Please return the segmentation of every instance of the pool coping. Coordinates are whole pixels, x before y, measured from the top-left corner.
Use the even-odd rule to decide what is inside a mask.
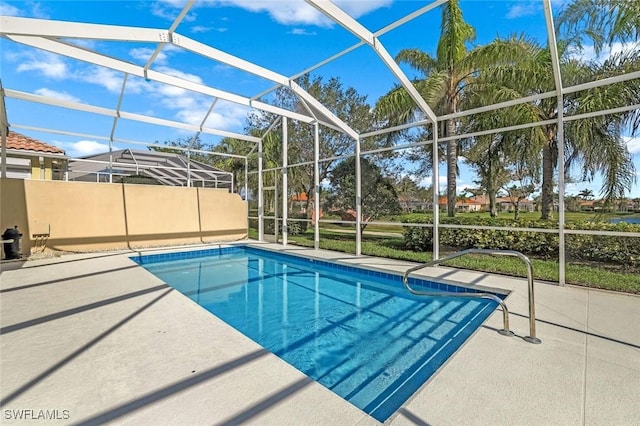
[[[233,253],[232,249],[224,253],[223,250],[244,247],[265,251],[278,255],[286,255],[304,261],[310,260],[319,264],[333,269],[350,271],[360,273],[371,278],[393,279],[397,278],[400,283],[402,283],[403,274],[395,273],[383,268],[375,267],[366,268],[340,261],[328,261],[321,258],[300,255],[254,244],[238,244],[232,245],[228,244],[205,250],[176,250],[150,254],[138,254],[129,258],[140,266],[172,260],[192,259],[221,254]],[[454,287],[470,290],[471,293],[489,293],[505,297],[509,295],[510,291],[495,287],[480,286],[473,286],[466,283],[445,279],[434,280],[423,276],[419,277],[415,274],[409,277],[409,285],[417,285],[421,289],[448,292],[453,296],[461,291],[438,287],[434,289],[429,283]],[[182,255],[193,252],[198,254],[194,256]],[[142,262],[142,258],[150,258],[149,262]]]
[[[276,357],[260,353],[259,347],[177,292],[163,294],[167,288],[127,258],[135,254],[199,249],[218,245],[199,245],[99,254],[69,255],[3,267],[0,300],[2,327],[8,331],[0,335],[0,369],[3,381],[3,396],[20,393],[2,409],[71,409],[74,423],[97,418],[119,424],[221,424],[234,419],[242,423],[271,424],[313,423],[318,424],[379,424],[321,386],[304,380],[305,376]],[[497,311],[386,424],[632,424],[640,415],[638,404],[640,376],[640,327],[619,328],[619,324],[640,324],[640,297],[546,284],[536,285],[539,346],[521,340],[527,330],[526,280],[441,267],[424,269],[418,275],[503,289],[511,292],[506,301],[512,313],[511,325],[517,336],[509,338],[496,333],[502,322]],[[284,251],[399,273],[414,263],[287,246]],[[263,249],[284,250],[280,245],[242,241]],[[135,369],[123,369],[121,359]],[[18,423],[3,418],[5,424]]]

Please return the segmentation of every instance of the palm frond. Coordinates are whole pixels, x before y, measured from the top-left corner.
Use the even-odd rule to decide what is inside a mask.
[[[424,77],[428,76],[436,69],[437,61],[427,53],[418,49],[402,49],[395,58],[396,62],[409,64],[413,68],[422,73]]]
[[[464,21],[458,0],[451,0],[442,6],[442,16],[441,33],[437,49],[437,55],[438,69],[454,70],[458,62],[466,55],[467,51],[466,44],[475,39],[475,31],[473,27]]]
[[[575,0],[563,10],[557,22],[558,28],[570,34],[583,33],[592,40],[597,53],[599,53],[605,45],[611,45],[615,42],[637,41],[640,37],[640,3],[636,0]]]

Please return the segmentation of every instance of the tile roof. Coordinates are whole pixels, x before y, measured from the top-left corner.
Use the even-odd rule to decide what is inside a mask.
[[[7,149],[21,150],[50,153],[59,154],[65,154],[65,151],[60,148],[47,144],[13,131],[9,131],[7,137]]]

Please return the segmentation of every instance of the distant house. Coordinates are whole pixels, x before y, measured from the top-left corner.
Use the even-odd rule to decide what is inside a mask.
[[[501,211],[511,212],[511,211],[515,210],[514,202],[512,202],[511,198],[507,197],[497,197],[496,202],[500,207]],[[519,210],[522,211],[532,212],[535,210],[535,206],[534,202],[528,199],[523,199],[518,202]]]
[[[489,197],[486,195],[480,195],[467,198],[456,200],[455,208],[457,212],[465,213],[489,211],[490,209]],[[509,212],[514,211],[514,206],[509,197],[496,197],[496,205],[500,211]],[[523,199],[518,203],[520,211],[526,211],[531,212],[535,210],[535,203],[528,199]],[[440,197],[439,202],[439,206],[442,211],[447,209],[447,197]]]
[[[472,198],[468,198],[466,199],[462,199],[456,200],[455,208],[457,212],[467,213],[472,212],[480,212],[483,206],[480,202]],[[440,197],[439,204],[440,210],[447,210],[447,197]]]
[[[19,179],[52,180],[57,180],[64,179],[64,174],[66,170],[68,158],[62,149],[45,143],[13,131],[9,131],[6,140],[7,177]]]
[[[432,200],[423,199],[415,198],[401,198],[399,199],[401,207],[405,212],[420,211],[424,211],[431,210],[432,204]]]
[[[308,198],[306,192],[301,192],[293,195],[289,198],[290,212],[297,214],[308,214],[306,209]],[[314,200],[312,197],[308,204],[309,208],[311,211],[311,220],[314,221],[315,219],[315,215]],[[319,217],[322,218],[323,214],[322,208],[319,209],[320,212]]]
[[[581,211],[593,211],[597,209],[599,209],[600,208],[596,206],[596,201],[592,200],[579,200],[578,202]]]
[[[306,192],[302,192],[292,195],[289,200],[290,204],[290,210],[296,212],[302,213],[306,213],[306,209],[308,198]],[[310,202],[309,206],[313,205]]]

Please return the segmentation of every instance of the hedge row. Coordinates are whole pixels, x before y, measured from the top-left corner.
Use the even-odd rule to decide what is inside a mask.
[[[525,254],[548,258],[558,256],[559,238],[557,233],[526,231],[515,231],[488,229],[463,229],[439,228],[440,244],[458,249],[477,248],[506,249],[519,251]],[[565,239],[566,257],[571,260],[585,260],[626,265],[634,269],[640,267],[640,238],[636,237],[566,234]],[[441,223],[448,225],[461,225],[524,228],[558,229],[558,222],[522,220],[517,221],[500,219],[472,217],[462,217],[458,218],[441,218]],[[406,248],[416,251],[432,251],[432,228],[411,226],[404,226],[404,243]],[[570,230],[576,229],[587,230],[629,232],[640,232],[640,225],[623,223],[613,224],[598,222],[573,222],[565,225],[565,229]],[[403,216],[402,223],[432,223],[432,217],[417,214]]]

